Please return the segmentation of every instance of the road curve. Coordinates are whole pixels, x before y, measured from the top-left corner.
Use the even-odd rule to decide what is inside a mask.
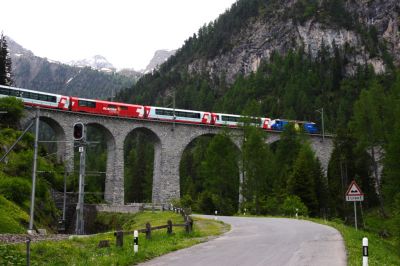
[[[214,266],[240,266],[271,265],[275,266],[286,265],[294,265],[298,266],[307,265],[339,266],[346,265],[346,253],[343,240],[339,232],[334,228],[304,220],[300,220],[280,218],[257,218],[235,217],[223,217],[219,216],[218,219],[232,225],[231,231],[216,239],[184,249],[170,253],[141,264],[143,266],[155,266],[168,265],[185,266],[189,265]]]

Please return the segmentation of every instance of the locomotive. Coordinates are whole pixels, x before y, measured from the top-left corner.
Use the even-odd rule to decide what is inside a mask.
[[[168,121],[180,123],[208,125],[213,126],[217,126],[238,127],[242,125],[244,117],[239,115],[180,109],[176,109],[161,107],[147,106],[100,100],[88,99],[76,97],[30,90],[8,86],[0,85],[0,97],[12,96],[20,99],[28,106],[37,106],[45,108],[51,108],[65,111],[80,112],[110,116],[114,116],[130,118],[155,120]],[[318,126],[313,122],[279,119],[262,118],[251,118],[250,124],[258,126],[265,130],[276,131],[283,131],[285,126],[290,123],[294,124],[296,129],[301,129],[310,134],[315,134],[319,133]]]

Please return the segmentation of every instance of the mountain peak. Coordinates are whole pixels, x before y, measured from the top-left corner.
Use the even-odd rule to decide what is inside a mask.
[[[143,72],[143,73],[147,73],[152,71],[152,70],[156,69],[163,63],[167,60],[168,60],[168,58],[176,53],[176,50],[174,50],[160,49],[162,50],[158,50],[155,52],[153,57]]]
[[[88,67],[99,70],[107,72],[111,72],[116,70],[116,69],[104,56],[100,55],[94,55],[94,56],[87,58],[75,61],[71,61],[67,63],[68,65],[80,67]]]

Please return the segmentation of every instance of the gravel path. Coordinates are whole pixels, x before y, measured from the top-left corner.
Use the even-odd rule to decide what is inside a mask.
[[[24,243],[25,242],[30,238],[32,242],[35,242],[47,240],[51,240],[56,241],[61,240],[68,239],[70,235],[62,234],[37,235],[17,234],[16,234],[0,234],[0,244]]]

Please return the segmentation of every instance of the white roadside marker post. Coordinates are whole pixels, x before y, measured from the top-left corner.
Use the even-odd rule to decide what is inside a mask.
[[[138,231],[136,230],[134,230],[134,253],[137,253],[138,251]]]
[[[217,220],[218,220],[217,213],[218,215],[218,211],[216,209],[215,211],[215,215],[214,219]]]
[[[363,261],[362,265],[364,266],[368,266],[368,238],[364,237],[362,241],[363,249]]]

